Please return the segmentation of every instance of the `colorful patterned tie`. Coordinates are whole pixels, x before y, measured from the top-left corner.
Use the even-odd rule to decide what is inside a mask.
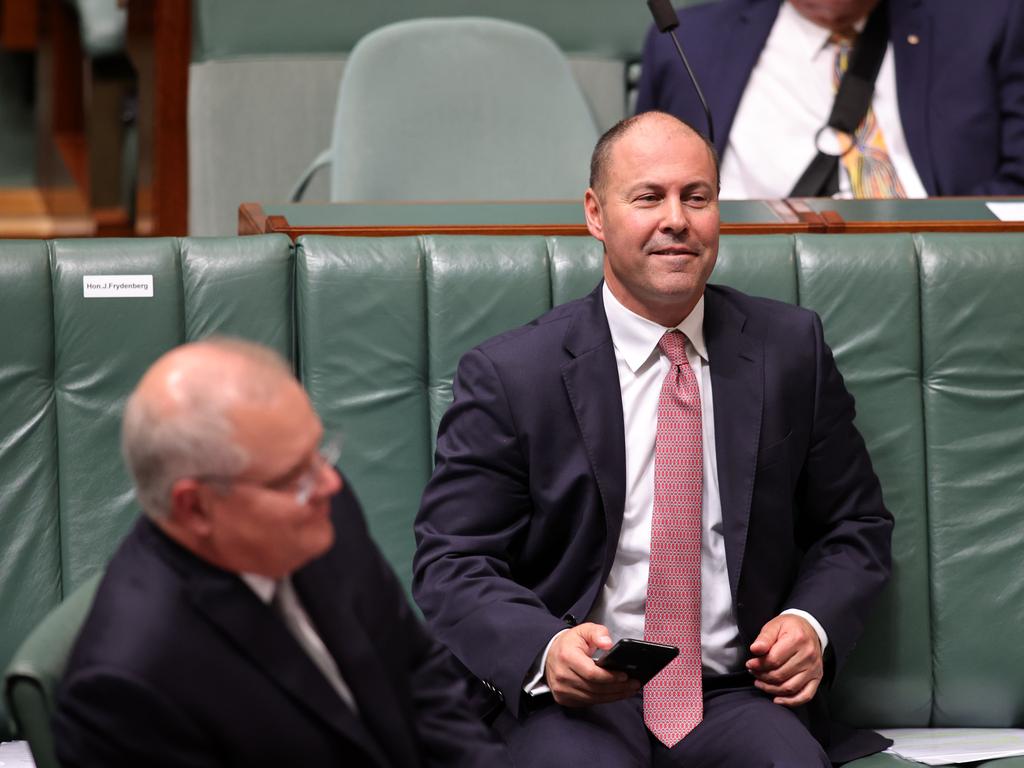
[[[854,198],[905,198],[906,194],[889,156],[885,140],[873,110],[870,107],[854,135],[854,146],[840,158],[850,178]],[[834,33],[828,41],[836,46],[836,52],[833,71],[833,85],[837,90],[842,75],[846,70],[853,40],[849,34]]]
[[[703,709],[701,674],[701,532],[703,471],[700,393],[695,376],[685,355],[687,337],[675,330],[665,333],[658,345],[671,363],[660,393],[655,449],[655,475],[649,575],[645,613],[644,640],[680,646],[679,656],[645,686],[643,694],[644,719],[648,728],[665,746],[672,747],[702,721]]]

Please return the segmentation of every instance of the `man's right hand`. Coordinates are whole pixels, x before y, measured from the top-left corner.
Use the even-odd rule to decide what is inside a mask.
[[[579,707],[612,702],[630,697],[642,688],[639,681],[629,679],[625,673],[608,671],[597,666],[591,657],[597,651],[610,649],[613,643],[605,626],[592,623],[584,623],[564,631],[554,639],[548,652],[545,667],[545,678],[555,700],[560,706]]]

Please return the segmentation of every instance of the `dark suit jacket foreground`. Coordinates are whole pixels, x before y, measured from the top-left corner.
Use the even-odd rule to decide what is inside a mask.
[[[414,594],[432,627],[474,676],[500,691],[512,714],[523,715],[521,688],[535,659],[555,633],[589,614],[612,565],[621,528],[626,488],[623,413],[615,356],[599,288],[583,299],[562,305],[532,323],[484,343],[462,358],[454,384],[454,401],[439,427],[436,471],[425,492],[417,524]],[[710,285],[705,292],[705,333],[713,388],[716,452],[730,587],[742,641],[749,646],[766,622],[788,607],[807,610],[828,632],[831,662],[827,682],[855,644],[871,602],[889,576],[891,522],[862,439],[853,424],[854,406],[822,335],[820,320],[812,311]],[[831,740],[820,697],[808,718],[832,755],[847,754]],[[869,753],[882,745],[877,736],[863,747]]]
[[[59,760],[66,767],[240,766],[245,768],[295,766],[321,767],[506,766],[508,758],[465,705],[465,688],[447,651],[430,638],[413,614],[398,583],[369,537],[356,499],[346,485],[331,506],[337,541],[330,551],[293,575],[293,583],[312,621],[359,705],[359,719],[349,710],[274,612],[234,575],[208,565],[167,538],[146,518],[140,520],[113,558],[73,652],[59,696],[55,725]]]
[[[954,0],[889,0],[890,39],[893,49],[900,119],[913,162],[928,195],[1024,195],[1024,4],[1017,0],[988,0],[982,4]],[[739,102],[777,16],[781,0],[720,0],[679,10],[678,36],[707,99],[716,127],[716,147],[723,156]],[[637,110],[659,109],[674,114],[704,132],[706,119],[669,36],[652,27],[645,44]]]

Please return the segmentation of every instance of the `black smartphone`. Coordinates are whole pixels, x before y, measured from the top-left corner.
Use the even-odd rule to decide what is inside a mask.
[[[596,664],[605,669],[625,672],[631,678],[645,684],[673,660],[679,653],[679,647],[628,638],[617,641],[613,647],[594,658]]]

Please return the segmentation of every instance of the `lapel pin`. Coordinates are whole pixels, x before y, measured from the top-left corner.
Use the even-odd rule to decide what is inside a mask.
[[[919,35],[913,34],[909,34],[907,38],[907,42],[911,45],[918,45],[920,41]]]

